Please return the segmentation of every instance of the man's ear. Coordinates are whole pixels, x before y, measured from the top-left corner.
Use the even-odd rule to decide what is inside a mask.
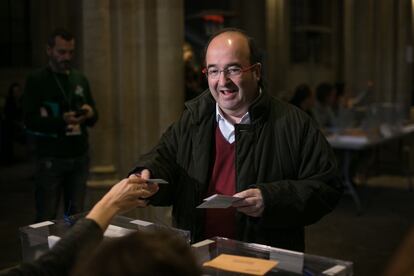
[[[47,56],[51,56],[52,55],[52,51],[53,49],[48,45],[46,45],[46,52]]]
[[[261,65],[262,67],[261,63],[257,63],[257,65],[256,65],[254,70],[253,73],[257,81],[259,81],[261,78]]]

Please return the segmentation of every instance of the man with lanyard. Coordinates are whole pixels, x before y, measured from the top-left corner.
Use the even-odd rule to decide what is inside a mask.
[[[55,218],[58,210],[60,196],[63,192],[65,214],[69,215],[83,211],[84,197],[89,170],[88,139],[87,127],[91,127],[96,123],[98,116],[86,77],[78,71],[71,67],[75,46],[75,40],[72,34],[62,29],[57,29],[50,35],[47,45],[48,65],[33,72],[27,77],[23,99],[23,106],[24,120],[28,133],[32,135],[34,140],[36,156],[35,190],[36,208],[36,222]]]
[[[342,193],[342,183],[338,175],[335,158],[328,143],[311,118],[299,109],[272,96],[265,90],[261,82],[262,66],[258,52],[252,40],[243,31],[236,29],[225,29],[213,35],[207,44],[205,52],[205,72],[210,88],[198,97],[188,102],[181,118],[166,131],[154,149],[140,158],[130,176],[131,182],[135,178],[163,178],[170,184],[159,184],[159,188],[149,200],[150,205],[172,205],[174,225],[180,228],[190,230],[194,242],[202,239],[218,236],[300,251],[304,250],[304,226],[315,222],[334,208]],[[241,198],[232,203],[232,207],[225,209],[205,209],[197,208],[205,198],[216,194],[221,194]]]

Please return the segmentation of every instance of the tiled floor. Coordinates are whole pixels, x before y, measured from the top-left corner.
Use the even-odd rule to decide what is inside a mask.
[[[325,217],[319,222],[307,228],[307,252],[309,253],[353,261],[355,275],[367,276],[372,275],[377,275],[381,272],[408,229],[414,222],[414,193],[407,190],[406,180],[400,177],[379,177],[369,179],[367,186],[357,186],[363,204],[364,212],[360,217],[356,215],[355,207],[350,197],[345,195],[334,212]],[[33,166],[26,162],[7,167],[0,167],[0,212],[1,216],[0,225],[0,268],[12,266],[20,261],[20,243],[18,233],[18,227],[32,223],[34,216],[33,185],[31,181]]]

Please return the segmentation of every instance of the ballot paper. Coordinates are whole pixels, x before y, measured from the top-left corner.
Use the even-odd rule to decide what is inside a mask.
[[[165,184],[169,184],[168,183],[166,180],[162,179],[146,179],[146,182],[149,183]]]
[[[197,208],[227,208],[231,206],[233,202],[244,199],[242,198],[225,195],[218,194],[214,194],[214,195],[204,199],[202,204],[198,205]]]
[[[218,269],[234,272],[247,274],[254,275],[264,275],[268,272],[279,263],[273,260],[268,260],[250,257],[237,256],[235,255],[222,254],[210,261],[204,263],[203,266],[212,267]]]
[[[121,237],[131,233],[135,232],[136,230],[117,226],[110,224],[104,233],[104,237],[114,238],[119,237]]]

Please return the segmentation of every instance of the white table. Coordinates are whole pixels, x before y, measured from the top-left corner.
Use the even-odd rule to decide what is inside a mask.
[[[390,132],[385,132],[383,136],[378,135],[373,137],[363,136],[337,134],[329,135],[327,139],[333,149],[344,151],[344,158],[342,166],[342,172],[344,179],[344,184],[354,201],[355,202],[358,214],[360,214],[362,210],[360,198],[352,182],[352,178],[350,170],[351,161],[351,157],[354,152],[366,150],[386,143],[398,141],[414,133],[414,125],[407,125],[397,132],[392,133]],[[409,185],[409,189],[412,190],[412,179],[408,169],[406,174]]]

